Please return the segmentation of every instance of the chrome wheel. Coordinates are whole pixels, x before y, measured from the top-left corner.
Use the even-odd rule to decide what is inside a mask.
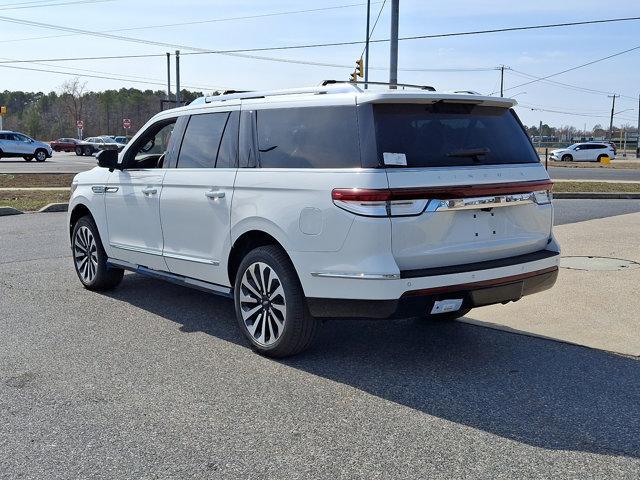
[[[85,226],[81,226],[76,232],[74,240],[74,259],[77,270],[82,280],[86,284],[90,284],[95,278],[97,273],[98,263],[97,247],[95,239],[90,229]]]
[[[240,311],[244,325],[255,341],[262,346],[269,346],[276,342],[283,333],[286,315],[286,301],[283,286],[276,272],[267,264],[262,262],[254,262],[244,272],[241,282],[239,295]]]
[[[39,151],[35,153],[37,154],[35,156],[37,161],[41,162],[45,160],[46,160],[46,154],[44,151],[40,150]]]

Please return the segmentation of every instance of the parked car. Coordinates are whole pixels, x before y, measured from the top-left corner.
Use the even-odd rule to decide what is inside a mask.
[[[75,152],[78,156],[84,155],[89,156],[99,151],[103,150],[112,149],[120,152],[125,146],[116,142],[113,138],[106,136],[100,136],[98,137],[90,137],[82,141],[76,145]]]
[[[50,145],[44,142],[35,140],[28,136],[21,133],[5,130],[0,131],[0,158],[21,157],[26,161],[30,161],[34,159],[39,162],[43,162],[52,156],[52,149]]]
[[[125,136],[115,136],[114,139],[117,143],[124,145],[126,145],[128,142],[128,138]]]
[[[63,151],[64,152],[74,152],[77,146],[81,141],[77,139],[73,138],[61,138],[50,142],[50,146],[52,147],[53,151],[59,152]]]
[[[584,143],[577,143],[563,149],[557,149],[550,152],[550,159],[556,161],[585,161],[600,162],[603,157],[607,156],[611,159],[615,159],[615,151],[609,144],[603,143],[588,142]]]
[[[74,177],[67,221],[77,277],[87,290],[106,290],[119,285],[124,269],[234,298],[238,327],[256,351],[272,357],[294,355],[309,346],[323,317],[428,317],[450,320],[467,314],[473,307],[514,301],[552,287],[558,274],[559,246],[553,235],[552,183],[513,109],[514,100],[470,94],[446,94],[433,91],[365,91],[351,84],[336,84],[286,91],[231,94],[203,98],[188,106],[158,113],[134,136],[119,156],[114,150],[98,153],[98,167]]]

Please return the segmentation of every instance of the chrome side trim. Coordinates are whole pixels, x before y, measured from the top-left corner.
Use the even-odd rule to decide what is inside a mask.
[[[118,191],[119,189],[119,187],[117,186],[106,186],[104,192],[107,193],[114,193]]]
[[[118,248],[124,250],[153,255],[160,256],[162,255],[162,251],[148,248],[142,247],[133,246],[110,242],[110,246],[114,248]]]
[[[169,258],[205,264],[216,266],[219,266],[220,262],[216,260],[212,260],[180,254],[163,252],[163,256]]]
[[[400,274],[391,273],[383,274],[354,273],[345,272],[312,272],[311,275],[315,277],[332,278],[358,279],[361,280],[391,280],[400,279]]]
[[[232,297],[232,288],[187,277],[153,269],[128,262],[115,259],[107,259],[108,265],[125,269],[137,273],[151,277],[156,278],[192,288],[198,289],[228,297]]]
[[[104,186],[92,186],[91,188],[93,193],[98,194],[104,194],[106,189],[106,187]]]
[[[492,208],[512,206],[537,203],[534,191],[527,193],[492,196],[470,198],[450,199],[445,200],[437,199],[430,200],[426,210],[428,212],[433,212],[457,210],[466,210]]]

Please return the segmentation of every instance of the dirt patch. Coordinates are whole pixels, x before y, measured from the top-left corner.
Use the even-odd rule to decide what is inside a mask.
[[[0,188],[13,188],[36,187],[70,187],[73,178],[76,174],[54,173],[47,173],[37,174],[27,173],[25,174],[0,174]]]

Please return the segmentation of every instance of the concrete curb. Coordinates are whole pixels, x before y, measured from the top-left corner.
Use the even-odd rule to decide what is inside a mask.
[[[68,209],[68,203],[52,203],[47,205],[39,210],[37,211],[42,213],[49,212],[66,212]]]
[[[4,206],[0,206],[0,217],[3,216],[16,215],[28,213],[39,213],[62,212],[66,212],[68,209],[68,203],[53,203],[46,206],[35,212],[26,212],[16,209],[12,207]]]
[[[12,207],[4,206],[0,206],[0,216],[3,216],[16,215],[22,214],[25,213]]]
[[[553,192],[553,199],[640,199],[640,192],[566,192]]]

